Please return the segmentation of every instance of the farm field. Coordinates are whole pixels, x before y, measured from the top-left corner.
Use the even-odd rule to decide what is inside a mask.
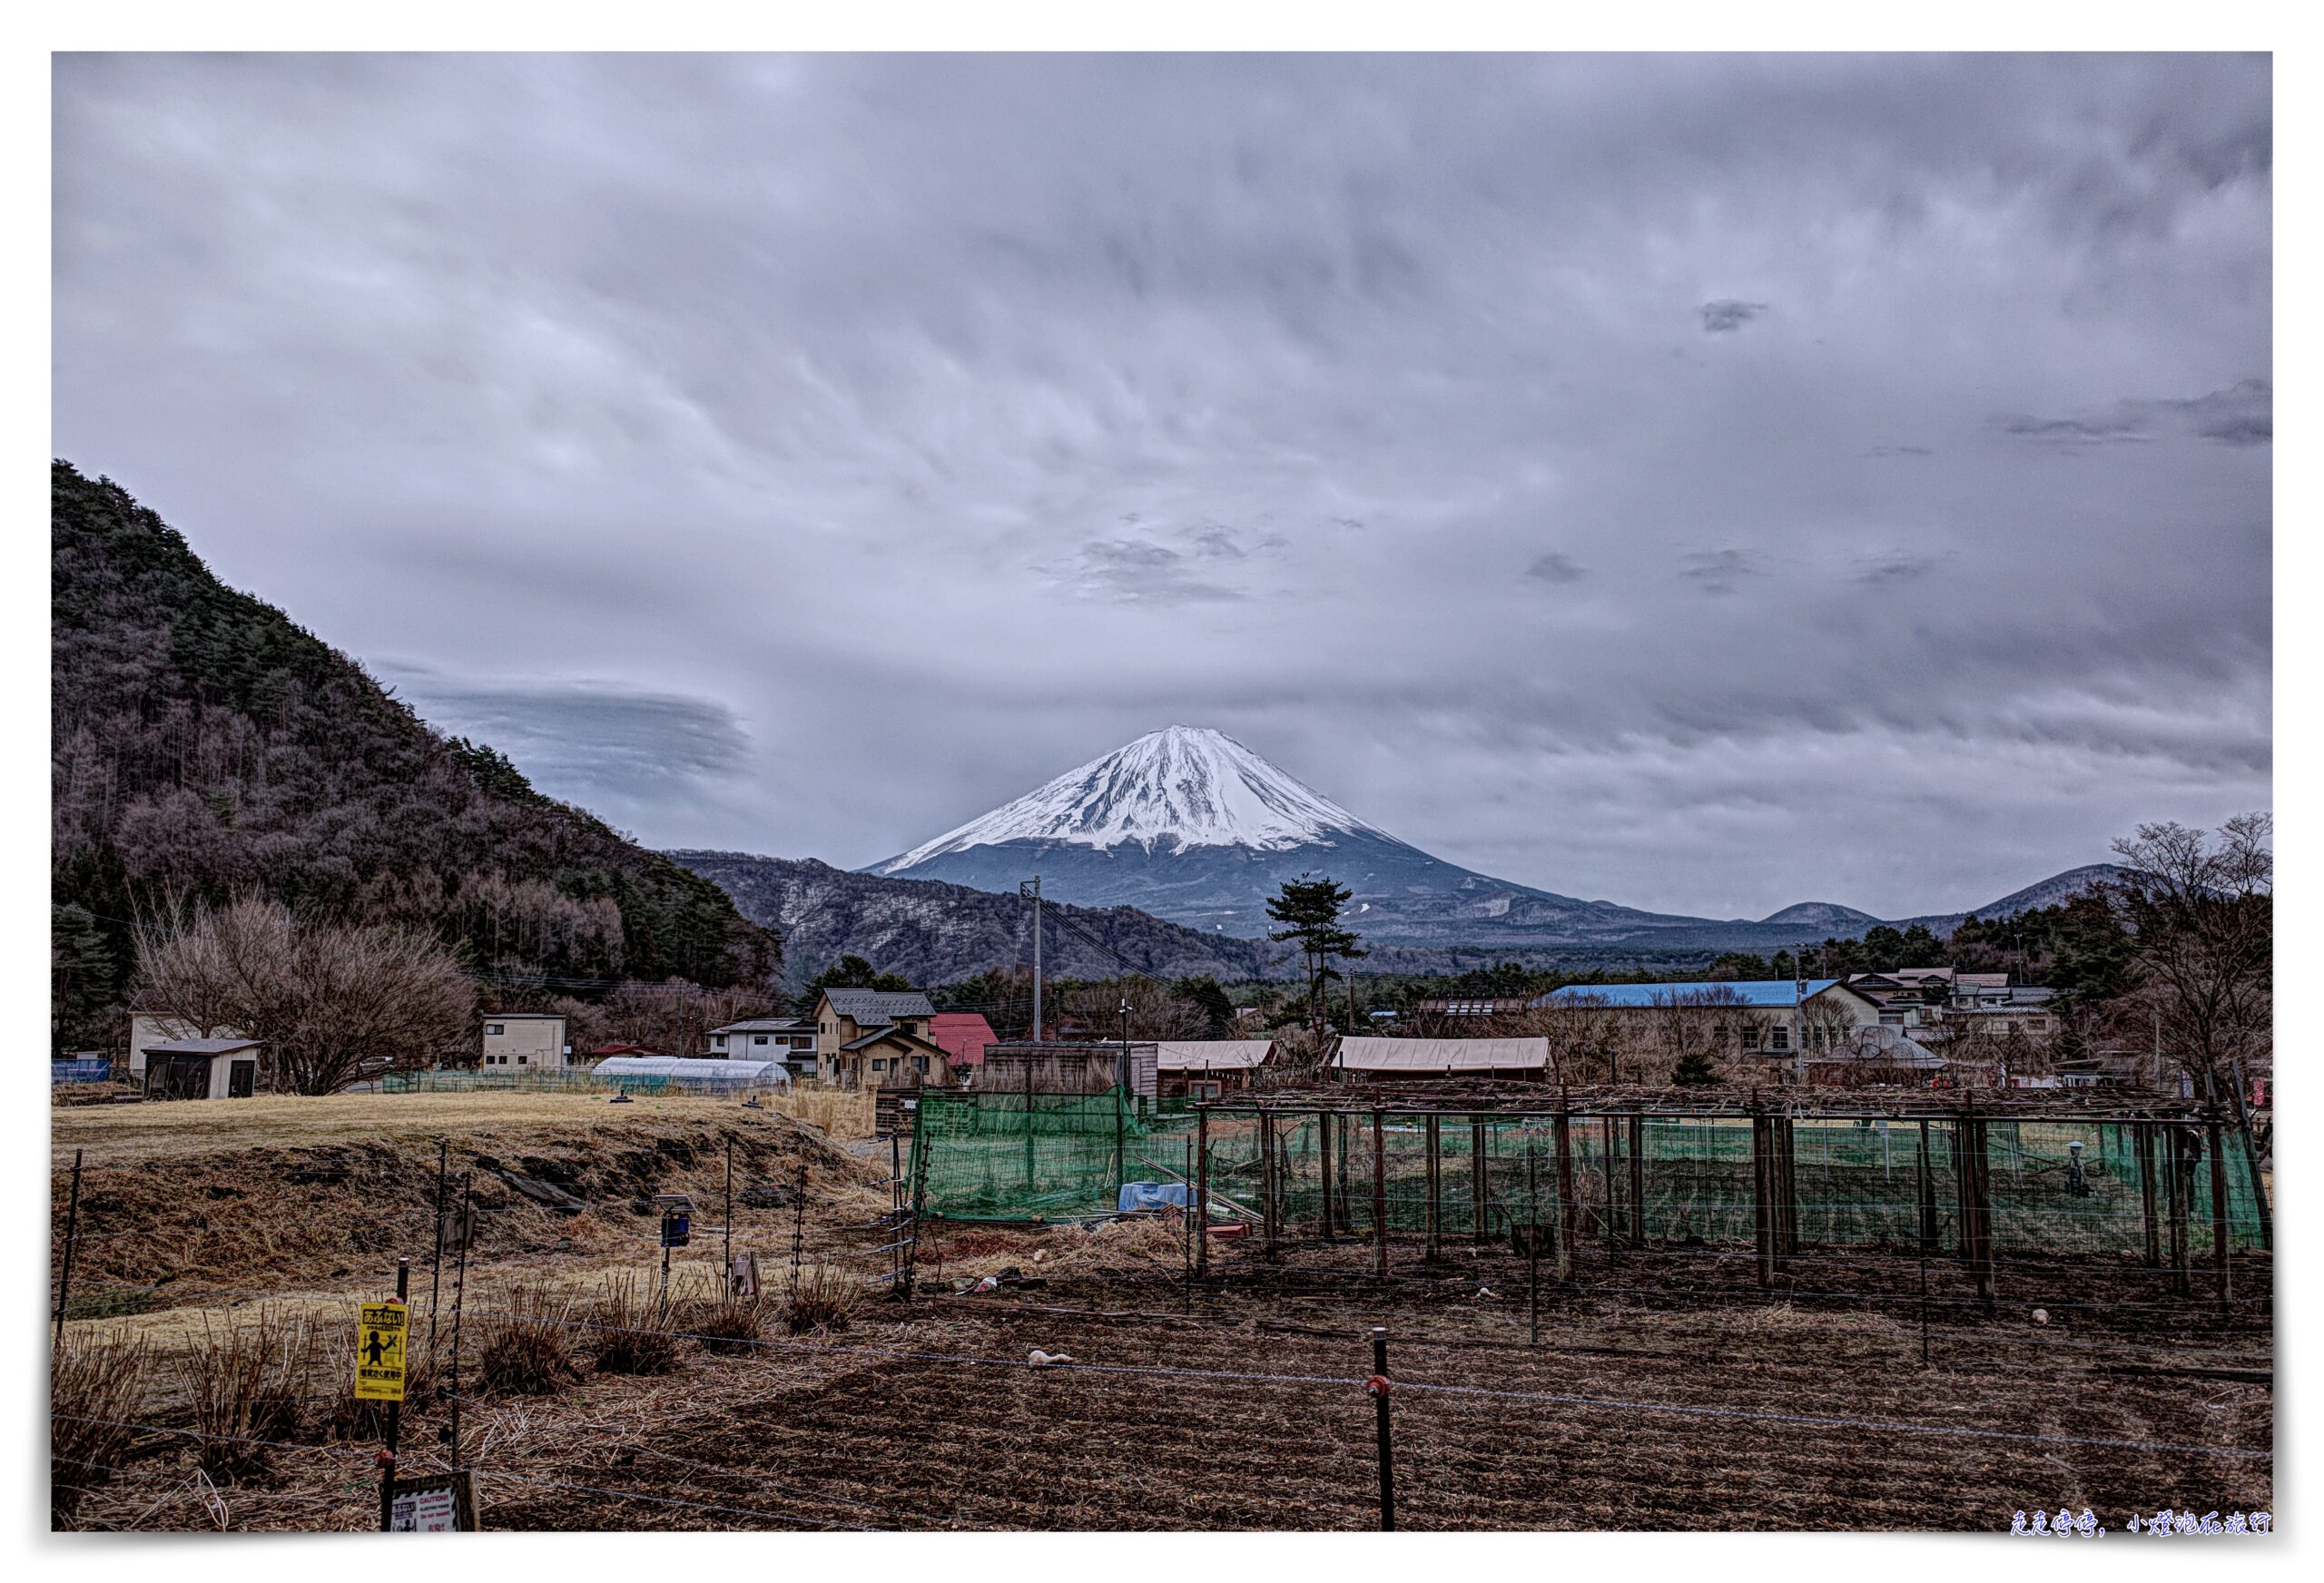
[[[260,1110],[176,1128],[159,1105],[58,1112],[53,1158],[87,1151],[74,1285],[118,1305],[72,1305],[60,1416],[58,1526],[145,1529],[359,1529],[376,1523],[376,1425],[344,1401],[355,1301],[385,1295],[398,1253],[412,1256],[416,1361],[425,1379],[402,1424],[407,1473],[445,1461],[453,1271],[442,1276],[436,1350],[426,1352],[437,1145],[489,1195],[465,1273],[459,1441],[487,1529],[1367,1529],[1378,1521],[1369,1326],[1389,1329],[1398,1526],[1410,1529],[1994,1529],[2019,1510],[2090,1508],[2112,1529],[2135,1511],[2270,1509],[2274,1439],[2268,1261],[2239,1260],[2232,1313],[2172,1299],[2155,1272],[2115,1259],[2004,1259],[1992,1310],[1974,1303],[1950,1261],[1932,1261],[1925,1365],[1916,1261],[1803,1253],[1771,1294],[1731,1249],[1581,1247],[1572,1286],[1529,1288],[1537,1270],[1497,1243],[1427,1263],[1400,1243],[1383,1283],[1366,1244],[1308,1243],[1271,1263],[1249,1239],[1215,1239],[1209,1278],[1189,1282],[1184,1237],[1167,1222],[1025,1228],[930,1223],[911,1301],[891,1302],[888,1157],[842,1148],[785,1118],[707,1099],[606,1106],[579,1096],[350,1096],[305,1117]],[[675,1263],[672,1319],[657,1322],[635,1300],[659,1274],[645,1195],[676,1189],[708,1207]],[[758,1254],[768,1295],[742,1328],[715,1293],[727,1144],[735,1146],[734,1247]],[[808,1279],[842,1289],[793,1329],[783,1313],[793,1238]],[[261,1383],[244,1404],[204,1402],[200,1380],[240,1366]],[[606,1343],[631,1328],[679,1332],[643,1361]],[[509,1175],[557,1187],[583,1207],[556,1208],[507,1185]]]

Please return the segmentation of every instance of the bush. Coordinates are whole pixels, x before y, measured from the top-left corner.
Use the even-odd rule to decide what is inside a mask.
[[[802,1266],[783,1305],[783,1319],[785,1327],[794,1335],[820,1330],[846,1330],[859,1294],[848,1273],[838,1265],[818,1263]]]
[[[150,1354],[143,1344],[116,1333],[94,1340],[72,1332],[53,1353],[51,1378],[52,1526],[71,1527],[84,1491],[108,1481],[137,1432],[128,1422],[139,1418]]]
[[[668,1373],[677,1363],[679,1345],[655,1285],[645,1276],[625,1273],[610,1280],[584,1315],[587,1325],[581,1331],[585,1351],[599,1372],[635,1375]]]
[[[693,1300],[683,1307],[680,1329],[700,1339],[705,1352],[730,1354],[756,1352],[754,1344],[761,1335],[763,1314],[762,1300],[755,1298],[736,1298],[722,1295]]]
[[[194,1428],[203,1438],[196,1442],[197,1465],[215,1481],[238,1481],[261,1474],[272,1464],[273,1448],[252,1441],[290,1440],[300,1431],[304,1415],[304,1373],[314,1341],[307,1320],[285,1315],[270,1305],[262,1305],[251,1315],[213,1327],[205,1317],[201,1332],[179,1362],[178,1373],[191,1406]]]
[[[569,1354],[568,1305],[545,1286],[526,1282],[512,1288],[487,1312],[477,1317],[478,1342],[477,1387],[479,1395],[550,1395],[578,1373]]]

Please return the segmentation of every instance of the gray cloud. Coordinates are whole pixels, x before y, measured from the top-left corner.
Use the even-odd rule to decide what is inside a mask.
[[[1746,579],[1758,575],[1762,570],[1758,558],[1747,550],[1732,547],[1714,551],[1691,553],[1679,559],[1678,575],[1708,595],[1723,595],[1732,594]]]
[[[1935,556],[1901,551],[1896,551],[1861,558],[1857,563],[1856,580],[1861,583],[1877,585],[1907,582],[1926,576],[1936,568],[1937,562]]]
[[[649,822],[658,810],[673,803],[720,800],[726,789],[718,783],[747,765],[753,742],[732,709],[713,699],[646,690],[616,681],[586,678],[546,682],[491,681],[458,677],[423,662],[389,660],[373,664],[373,673],[440,731],[489,743],[512,758],[543,792],[602,811],[617,823]]]
[[[2011,435],[2066,446],[2144,441],[2163,434],[2177,433],[2229,445],[2267,445],[2272,440],[2272,385],[2268,379],[2246,379],[2229,388],[2188,398],[2131,398],[2115,402],[2102,416],[2051,419],[2014,414],[1996,420]]]
[[[872,861],[1159,723],[1215,723],[1388,830],[1490,873],[1641,906],[1753,917],[1810,897],[1893,913],[1971,904],[2079,861],[2141,818],[2205,822],[2271,800],[2272,69],[2266,56],[169,56],[60,55],[54,69],[54,447],[162,510],[216,567],[350,652],[414,656],[421,707],[649,840]]]
[[[1728,299],[1702,303],[1698,310],[1704,331],[1708,333],[1731,333],[1768,311],[1768,304]]]

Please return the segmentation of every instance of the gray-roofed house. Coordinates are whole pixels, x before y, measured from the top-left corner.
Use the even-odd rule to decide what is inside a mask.
[[[259,1040],[235,1037],[208,1037],[163,1040],[149,1044],[142,1050],[146,1096],[155,1099],[220,1099],[254,1096],[261,1046]]]
[[[813,1013],[817,1074],[828,1081],[856,1086],[906,1086],[927,1081],[950,1082],[949,1067],[943,1049],[930,1037],[934,1008],[924,993],[832,988],[820,994]]]

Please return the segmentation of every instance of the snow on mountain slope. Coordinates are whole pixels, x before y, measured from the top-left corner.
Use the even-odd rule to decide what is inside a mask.
[[[1173,841],[1178,848],[1237,847],[1276,852],[1346,833],[1381,833],[1223,733],[1206,728],[1171,726],[1139,738],[911,851],[874,866],[872,873],[893,874],[948,853],[1019,841],[1062,841],[1103,850],[1131,842],[1151,854],[1157,842]]]

